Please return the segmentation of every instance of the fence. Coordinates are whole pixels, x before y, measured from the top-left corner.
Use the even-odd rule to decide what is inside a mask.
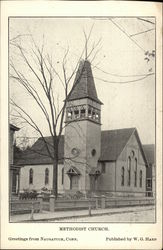
[[[95,199],[85,199],[71,200],[67,200],[61,199],[55,200],[55,197],[51,195],[48,203],[47,200],[45,203],[43,200],[42,204],[42,208],[43,210],[52,211],[76,210],[87,209],[90,207],[93,209],[95,209],[97,207]]]
[[[55,211],[79,210],[84,209],[88,209],[90,214],[91,213],[91,209],[97,209],[101,208],[101,209],[117,207],[132,206],[139,206],[154,205],[155,203],[155,199],[151,197],[118,197],[110,198],[103,196],[105,195],[100,196],[96,196],[92,198],[88,199],[69,200],[63,199],[57,199],[56,201],[54,195],[50,195],[49,200],[44,201],[43,197],[40,194],[37,199],[38,200],[32,201],[34,200],[25,200],[27,201],[21,200],[12,202],[11,200],[10,205],[10,212],[13,213],[29,213],[40,212],[43,210],[54,212]]]
[[[136,192],[130,191],[109,191],[105,190],[107,191],[97,191],[93,194],[99,196],[100,196],[104,195],[109,198],[114,198],[116,197],[121,199],[121,198],[125,197],[130,198],[128,197],[132,198],[143,197],[141,198],[148,197],[154,197],[154,192],[152,191],[138,192],[134,191]]]
[[[103,209],[111,207],[115,207],[134,206],[139,206],[154,205],[155,203],[155,199],[150,197],[137,197],[132,198],[128,197],[110,198],[106,198],[104,195],[99,197],[97,196],[90,199],[70,200],[63,200],[61,199],[55,200],[55,198],[52,194],[49,199],[49,202],[42,202],[42,208],[43,210],[52,211],[76,210],[85,209],[96,209],[101,208]]]
[[[116,207],[134,206],[140,206],[153,205],[155,204],[155,200],[152,198],[146,198],[142,199],[144,198],[139,199],[131,198],[125,199],[127,198],[121,199],[107,199],[103,198],[103,200],[102,204],[103,208]]]
[[[27,213],[31,213],[31,211],[35,212],[39,212],[41,211],[40,206],[40,201],[34,201],[28,200],[30,201],[11,201],[10,204],[10,213],[13,214]]]

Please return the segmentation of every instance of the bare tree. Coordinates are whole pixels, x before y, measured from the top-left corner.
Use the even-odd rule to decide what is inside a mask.
[[[32,98],[41,112],[48,127],[49,133],[52,139],[52,145],[49,146],[45,137],[34,117],[29,114],[24,107],[20,105],[11,97],[10,102],[14,110],[11,115],[15,119],[21,120],[21,125],[26,124],[30,125],[41,137],[45,145],[48,156],[52,159],[53,165],[53,183],[52,192],[57,199],[58,189],[57,191],[58,183],[58,163],[59,159],[58,154],[58,148],[62,132],[64,128],[69,123],[64,124],[64,120],[65,110],[69,94],[75,85],[72,86],[72,81],[74,76],[77,71],[80,62],[85,51],[85,59],[88,59],[92,56],[93,61],[98,51],[97,48],[101,40],[93,44],[88,54],[88,45],[93,27],[92,25],[88,35],[88,37],[84,31],[85,43],[83,50],[80,55],[72,72],[68,74],[67,69],[67,63],[69,63],[68,54],[69,56],[69,48],[66,49],[61,64],[62,73],[59,73],[53,62],[52,56],[48,53],[46,51],[43,38],[41,49],[36,43],[31,35],[27,35],[30,37],[32,44],[32,55],[29,51],[29,47],[26,48],[22,46],[21,40],[24,35],[20,35],[10,39],[10,45],[19,56],[22,62],[21,66],[15,63],[14,57],[10,56],[10,80],[15,81],[19,84],[20,87],[24,89],[30,98]],[[55,92],[56,86],[56,82],[59,82],[64,94],[64,101],[61,107],[59,107],[58,100]],[[78,79],[81,75],[76,76],[76,83]]]

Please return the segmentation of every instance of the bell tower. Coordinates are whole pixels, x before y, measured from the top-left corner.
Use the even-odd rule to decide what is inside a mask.
[[[98,166],[98,160],[100,156],[101,152],[101,106],[102,102],[98,99],[93,76],[90,62],[87,60],[81,61],[75,78],[74,84],[70,93],[68,96],[66,108],[65,129],[64,152],[65,161],[64,162],[64,190],[71,190],[85,192],[91,190],[91,174]]]

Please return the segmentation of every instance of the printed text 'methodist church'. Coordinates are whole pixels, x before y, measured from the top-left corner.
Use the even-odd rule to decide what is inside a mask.
[[[90,62],[86,60],[81,62],[78,70],[73,88],[68,97],[65,122],[68,124],[65,128],[65,134],[61,136],[59,147],[58,186],[58,193],[80,191],[84,193],[91,192],[107,192],[113,195],[145,195],[146,187],[146,170],[148,163],[136,128],[129,128],[114,130],[101,131],[101,108],[102,102],[98,99]],[[17,164],[21,166],[20,175],[19,190],[28,189],[34,189],[39,191],[43,188],[52,189],[53,171],[52,159],[48,156],[42,137],[35,142],[31,149],[24,153],[23,158],[18,160]],[[45,137],[51,151],[50,145],[52,137]]]

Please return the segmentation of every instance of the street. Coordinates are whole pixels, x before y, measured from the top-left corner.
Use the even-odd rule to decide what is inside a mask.
[[[92,216],[90,217],[78,218],[64,219],[61,221],[68,222],[144,222],[151,223],[155,221],[155,212],[153,208],[152,207],[148,208],[143,208],[142,206],[142,210],[137,210],[137,212],[135,208],[135,211],[127,213],[128,212],[124,212],[116,214]]]
[[[150,205],[152,206],[143,206],[123,207],[115,208],[97,209],[91,210],[91,216],[87,216],[89,215],[89,211],[87,210],[77,210],[63,211],[53,212],[47,211],[43,211],[40,213],[34,213],[31,219],[31,215],[30,213],[26,214],[19,214],[11,215],[10,220],[10,222],[21,222],[25,221],[32,222],[38,222],[36,221],[43,222],[55,222],[59,221],[68,222],[134,222],[141,222],[154,223],[155,221],[155,210],[154,206]]]

